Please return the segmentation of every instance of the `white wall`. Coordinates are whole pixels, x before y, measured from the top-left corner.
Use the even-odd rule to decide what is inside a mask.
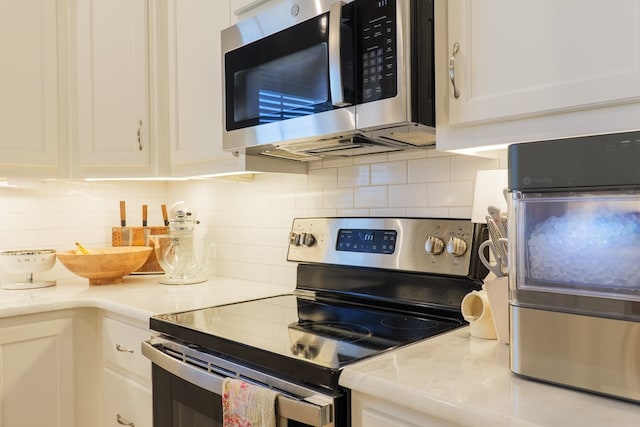
[[[260,174],[250,181],[213,180],[182,182],[107,182],[10,180],[14,187],[0,187],[0,250],[30,248],[72,249],[76,240],[93,247],[111,244],[111,227],[119,227],[119,200],[126,200],[128,225],[141,225],[141,204],[149,205],[149,225],[161,225],[160,204],[184,200],[195,207],[202,223],[217,246],[216,274],[225,276],[293,285],[295,278],[295,267],[286,261],[287,238],[292,218],[308,216],[388,216],[470,217],[476,170],[506,168],[506,156],[502,152],[496,160],[452,155],[429,150],[369,156],[312,163],[309,175]],[[70,277],[71,273],[58,263],[52,271],[40,276],[44,279]],[[0,272],[0,281],[15,281],[23,279]]]

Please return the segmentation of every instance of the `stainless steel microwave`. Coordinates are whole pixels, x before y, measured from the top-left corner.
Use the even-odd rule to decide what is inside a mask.
[[[222,31],[223,79],[223,146],[225,150],[267,155],[298,160],[312,160],[328,156],[349,156],[429,146],[435,144],[434,17],[433,0],[317,0],[313,1],[285,0],[260,13]]]

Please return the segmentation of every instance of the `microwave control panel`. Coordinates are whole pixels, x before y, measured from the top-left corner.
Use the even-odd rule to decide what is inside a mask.
[[[393,97],[397,95],[396,18],[396,0],[370,0],[358,3],[356,14],[358,18],[358,32],[360,36],[357,41],[359,45],[358,51],[361,56],[360,68],[361,74],[360,78],[362,103]]]

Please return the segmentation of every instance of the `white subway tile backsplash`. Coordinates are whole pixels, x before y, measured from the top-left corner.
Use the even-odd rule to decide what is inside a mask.
[[[323,198],[323,206],[326,208],[352,208],[354,199],[353,192],[353,188],[348,188],[344,189],[328,189],[324,191]]]
[[[449,157],[437,157],[433,158],[429,158],[413,160],[408,160],[408,183],[414,183],[443,182],[450,180],[450,174]]]
[[[407,216],[412,217],[438,218],[446,218],[450,217],[449,208],[443,207],[408,207],[407,210]]]
[[[357,208],[373,208],[388,207],[388,193],[387,186],[373,186],[371,187],[359,187],[354,189],[354,206]]]
[[[433,183],[428,184],[428,196],[429,206],[455,207],[466,206],[472,206],[473,200],[473,181],[459,181],[455,182]]]
[[[137,225],[140,220],[142,203],[149,205],[149,221],[152,226],[161,223],[160,205],[165,202],[169,207],[176,201],[185,200],[196,210],[202,226],[217,245],[216,274],[243,279],[293,285],[295,281],[295,263],[286,262],[289,229],[293,218],[320,216],[365,216],[470,217],[476,170],[506,168],[506,153],[499,153],[495,158],[468,157],[439,152],[432,148],[367,156],[310,162],[308,174],[256,174],[253,180],[208,180],[183,182],[61,181],[14,180],[18,188],[0,188],[0,249],[36,247],[52,247],[59,250],[71,249],[76,239],[93,246],[111,245],[111,227],[119,225],[119,200],[127,200],[127,217],[129,225]],[[61,277],[72,274],[57,265],[52,274]]]
[[[328,215],[328,216],[351,217],[366,217],[371,216],[370,211],[371,210],[367,209],[361,208],[363,209],[338,209],[334,215]]]
[[[451,177],[451,181],[464,180],[474,180],[478,170],[497,169],[499,168],[499,160],[480,157],[458,155],[450,157]]]
[[[424,207],[428,206],[428,185],[424,183],[416,184],[394,185],[389,186],[389,207]]]
[[[406,216],[406,208],[384,208],[382,209],[370,209],[370,216],[389,217],[402,217]]]
[[[370,184],[370,168],[368,164],[349,166],[338,168],[338,187],[348,187],[365,186]]]
[[[394,162],[390,162],[371,165],[371,185],[377,185],[403,184],[407,183],[407,161],[396,161]]]
[[[328,168],[326,169],[316,169],[308,171],[309,185],[309,189],[316,189],[337,188],[337,168]]]

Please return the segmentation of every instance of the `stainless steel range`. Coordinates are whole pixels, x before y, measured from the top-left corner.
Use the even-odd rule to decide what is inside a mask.
[[[286,426],[350,426],[349,392],[338,385],[341,370],[350,363],[466,325],[460,312],[460,303],[467,292],[480,289],[487,271],[478,261],[477,248],[486,237],[486,226],[456,219],[378,218],[302,218],[294,220],[289,238],[288,261],[298,262],[296,290],[291,294],[184,312],[153,316],[149,327],[160,334],[143,346],[143,353],[153,361],[154,427],[177,426],[222,425],[221,387],[224,377],[239,377],[247,382],[281,391],[275,410]]]

